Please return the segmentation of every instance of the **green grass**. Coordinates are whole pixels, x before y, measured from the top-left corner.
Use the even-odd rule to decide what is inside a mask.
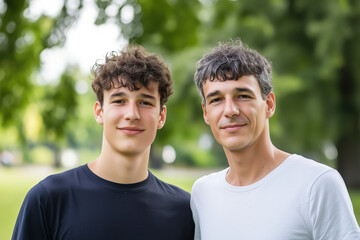
[[[23,174],[12,169],[0,169],[0,232],[0,239],[11,239],[12,232],[16,219],[18,213],[22,202],[27,192],[32,186],[38,182],[40,176],[34,176]]]
[[[354,210],[355,215],[359,225],[360,225],[360,189],[351,189],[349,192],[352,202]]]
[[[28,190],[34,185],[46,176],[53,172],[51,169],[45,168],[37,169],[39,168],[21,169],[16,169],[14,168],[8,169],[0,167],[0,239],[11,239],[11,237],[15,222],[23,200]],[[185,169],[183,173],[175,174],[172,172],[153,170],[152,172],[161,179],[167,182],[178,186],[189,192],[190,192],[193,183],[200,174],[183,174],[189,171]],[[355,214],[359,224],[360,222],[360,190],[350,190],[350,194],[353,204]],[[201,176],[204,173],[200,173]]]
[[[155,175],[160,179],[170,184],[172,184],[181,188],[189,192],[190,193],[193,184],[197,178],[195,177],[185,177],[173,176],[169,174],[164,173],[160,171],[156,171],[152,170],[151,172]]]

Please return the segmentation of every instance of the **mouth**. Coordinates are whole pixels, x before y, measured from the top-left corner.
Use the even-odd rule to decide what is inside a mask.
[[[219,127],[221,128],[219,129],[224,130],[228,132],[233,132],[238,130],[244,127],[245,126],[247,125],[244,123],[235,123],[237,124],[233,124],[223,125]]]
[[[128,135],[136,135],[141,133],[145,130],[143,129],[142,129],[135,127],[119,127],[121,128],[116,128],[125,134]]]

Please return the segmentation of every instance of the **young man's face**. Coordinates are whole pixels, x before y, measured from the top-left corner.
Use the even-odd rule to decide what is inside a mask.
[[[130,91],[127,87],[114,88],[104,92],[104,102],[102,108],[98,101],[95,105],[95,116],[98,123],[104,126],[103,131],[104,143],[114,151],[126,155],[131,155],[141,153],[149,149],[155,138],[157,130],[163,127],[166,117],[166,108],[164,105],[160,113],[160,97],[158,91],[158,83],[154,82],[150,82],[147,89],[142,85],[139,90]]]
[[[203,103],[204,120],[210,127],[216,140],[226,149],[233,151],[242,150],[265,138],[266,124],[268,124],[268,119],[273,115],[275,108],[275,103],[274,94],[270,93],[265,100],[262,97],[260,87],[257,79],[253,76],[243,76],[237,80],[217,81],[206,81],[203,86],[203,90],[205,98],[205,106]]]

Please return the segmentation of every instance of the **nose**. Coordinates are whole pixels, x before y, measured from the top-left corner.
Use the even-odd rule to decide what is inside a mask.
[[[138,107],[136,103],[137,102],[129,102],[128,107],[124,110],[126,110],[124,114],[124,118],[127,120],[136,120],[140,119],[140,116]]]
[[[240,112],[237,106],[236,107],[236,103],[234,103],[233,99],[227,99],[225,100],[224,109],[224,115],[229,118],[232,118],[239,115]]]

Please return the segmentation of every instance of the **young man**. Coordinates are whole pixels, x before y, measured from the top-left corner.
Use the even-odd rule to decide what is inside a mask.
[[[150,147],[155,138],[157,130],[164,126],[166,115],[166,108],[165,104],[172,91],[172,82],[169,69],[158,55],[149,54],[141,47],[128,47],[128,48],[119,54],[113,53],[107,56],[104,64],[95,64],[93,69],[94,77],[92,86],[97,98],[94,111],[96,121],[103,126],[103,136],[102,149],[99,157],[90,163],[62,173],[50,176],[31,189],[25,198],[16,223],[12,239],[107,239],[152,239],[157,240],[182,239],[193,239],[194,233],[194,226],[190,206],[190,194],[176,187],[163,182],[154,176],[148,169]]]
[[[224,239],[279,240],[308,240],[312,239],[341,240],[360,239],[359,228],[354,215],[352,205],[345,184],[336,170],[299,155],[287,153],[276,148],[271,141],[269,131],[269,118],[275,113],[275,96],[272,91],[271,72],[271,65],[266,59],[255,51],[245,47],[239,42],[221,44],[203,57],[198,63],[195,75],[195,81],[202,98],[203,116],[205,121],[210,127],[216,140],[222,145],[230,168],[199,178],[192,188],[191,205],[195,222],[195,239],[213,240]]]

